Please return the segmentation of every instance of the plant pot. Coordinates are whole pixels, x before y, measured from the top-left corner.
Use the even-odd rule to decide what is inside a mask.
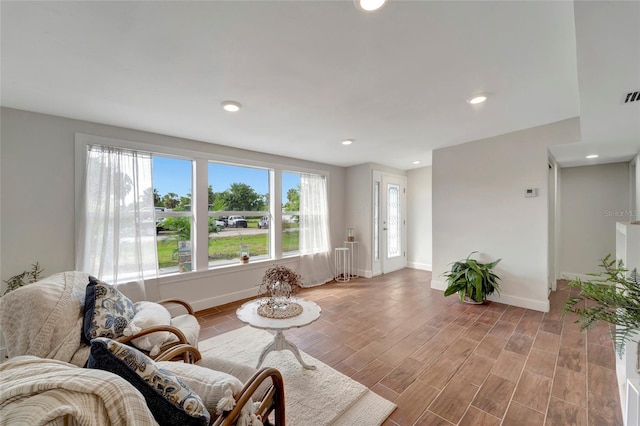
[[[464,303],[476,305],[479,305],[484,304],[484,301],[480,301],[480,302],[474,300],[466,296],[464,298]]]

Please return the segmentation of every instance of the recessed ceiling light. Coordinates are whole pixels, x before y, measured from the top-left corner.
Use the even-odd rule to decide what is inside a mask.
[[[592,155],[587,155],[586,158],[588,159],[592,159],[597,158],[600,156],[596,154],[590,154]]]
[[[412,164],[416,165],[421,163],[421,161],[417,160],[415,161],[413,161]]]
[[[240,110],[241,106],[241,104],[237,102],[228,100],[229,101],[224,101],[221,103],[222,107],[225,111],[232,112],[236,112]]]
[[[470,104],[479,104],[484,102],[487,100],[487,96],[485,95],[478,95],[468,99],[467,102]]]
[[[357,9],[367,12],[371,12],[376,11],[383,7],[386,4],[387,0],[354,0]]]
[[[352,139],[346,139],[341,142],[344,145],[350,145],[355,141]]]

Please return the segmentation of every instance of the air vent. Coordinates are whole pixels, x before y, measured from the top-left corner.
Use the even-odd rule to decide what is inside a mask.
[[[627,93],[625,98],[624,103],[628,103],[638,101],[640,101],[640,91],[634,91],[636,92],[631,92]]]

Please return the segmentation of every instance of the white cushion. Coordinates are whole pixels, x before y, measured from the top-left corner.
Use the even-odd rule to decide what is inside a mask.
[[[243,384],[237,378],[232,375],[191,364],[180,362],[163,361],[155,363],[160,367],[176,375],[196,393],[200,396],[205,406],[210,413],[219,413],[232,409],[235,404],[233,396],[238,394],[242,390]]]
[[[213,356],[207,355],[197,362],[197,365],[212,370],[223,372],[231,375],[239,379],[242,383],[246,383],[258,370],[252,367],[234,362],[229,360],[223,359]],[[253,394],[254,399],[261,400],[263,399],[272,383],[271,379],[264,381]]]
[[[171,325],[172,321],[170,312],[163,306],[154,302],[145,301],[134,303],[135,316],[124,330],[124,336],[130,336],[136,334],[142,330],[153,326],[162,325]],[[147,351],[153,356],[158,354],[162,346],[172,338],[173,334],[169,332],[156,332],[132,340],[133,345],[140,349]]]
[[[200,330],[200,325],[196,317],[192,315],[188,314],[184,314],[175,317],[171,319],[171,325],[177,328],[183,332],[189,344],[195,347],[197,347]],[[172,341],[176,341],[175,337]]]

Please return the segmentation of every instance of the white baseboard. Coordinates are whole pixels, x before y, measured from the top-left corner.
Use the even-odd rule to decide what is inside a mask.
[[[509,305],[515,306],[538,311],[543,312],[549,312],[550,308],[549,300],[539,300],[524,298],[516,296],[513,296],[502,293],[501,295],[492,295],[488,297],[488,300]]]
[[[359,277],[370,278],[374,277],[371,270],[356,270],[356,274],[357,273]]]
[[[432,271],[432,265],[418,262],[407,262],[407,267],[410,268],[415,269],[428,271]]]
[[[249,298],[257,296],[257,288],[251,288],[223,295],[200,300],[190,303],[195,311],[199,311],[222,305]]]
[[[597,277],[585,274],[566,272],[561,272],[560,276],[561,278],[560,279],[572,280],[578,278],[584,281],[591,281],[596,279]]]
[[[199,311],[245,299],[252,298],[257,296],[257,288],[251,288],[243,290],[196,301],[190,303],[195,311]],[[369,270],[358,270],[359,276],[366,278],[373,278],[373,273]]]
[[[447,286],[446,282],[437,280],[432,278],[431,283],[431,288],[434,289],[442,291],[445,291],[447,287]]]
[[[549,301],[544,299],[543,301],[519,297],[501,293],[501,295],[497,295],[495,294],[488,297],[488,300],[509,305],[530,309],[543,312],[549,312],[550,308]],[[447,288],[446,282],[432,279],[431,284],[431,288],[438,290],[443,291]]]

